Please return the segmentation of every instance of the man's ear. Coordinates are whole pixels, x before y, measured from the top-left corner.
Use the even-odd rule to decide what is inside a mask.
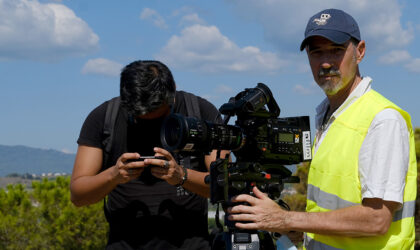
[[[363,59],[365,54],[366,47],[366,44],[364,40],[363,40],[359,42],[356,48],[356,55],[358,65]]]

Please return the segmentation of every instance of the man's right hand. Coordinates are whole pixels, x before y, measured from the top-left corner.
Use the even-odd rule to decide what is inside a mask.
[[[116,178],[116,179],[119,184],[126,183],[130,181],[139,177],[144,170],[145,166],[146,166],[143,161],[133,161],[127,162],[130,160],[134,160],[140,158],[140,154],[136,153],[123,153],[118,159],[116,163],[113,167],[113,177]]]

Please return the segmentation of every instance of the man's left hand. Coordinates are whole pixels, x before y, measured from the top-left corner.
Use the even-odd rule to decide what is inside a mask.
[[[168,160],[151,159],[147,159],[144,161],[145,165],[150,165],[151,169],[151,174],[157,178],[167,181],[169,184],[174,185],[181,183],[184,173],[183,168],[179,165],[177,163],[173,156],[166,150],[159,147],[154,148],[155,156],[163,156]]]

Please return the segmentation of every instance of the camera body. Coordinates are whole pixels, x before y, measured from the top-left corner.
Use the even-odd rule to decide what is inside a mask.
[[[169,151],[182,154],[189,154],[208,153],[215,149],[220,150],[229,150],[233,152],[236,158],[236,162],[232,163],[225,159],[218,159],[211,164],[210,173],[211,203],[227,202],[231,196],[242,193],[250,193],[253,186],[257,185],[261,189],[266,192],[273,198],[279,198],[284,183],[300,181],[297,177],[291,176],[291,171],[284,166],[311,160],[311,148],[310,125],[308,116],[278,118],[280,110],[269,88],[261,82],[254,88],[246,89],[230,99],[228,103],[223,104],[219,110],[225,116],[224,124],[217,124],[191,117],[185,117],[179,114],[172,114],[167,117],[161,129],[161,140],[163,147]],[[238,116],[235,125],[227,125],[228,121],[233,116]]]
[[[277,118],[252,118],[237,121],[237,126],[242,128],[244,141],[239,149],[233,150],[239,162],[257,162],[263,165],[269,164],[284,165],[296,164],[311,159],[311,149],[309,119],[308,115],[299,117]]]

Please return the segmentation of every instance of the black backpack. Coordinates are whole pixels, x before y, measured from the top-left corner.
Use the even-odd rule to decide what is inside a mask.
[[[104,138],[102,142],[103,148],[103,163],[102,165],[104,169],[108,161],[111,152],[114,134],[114,129],[116,121],[120,106],[120,97],[114,97],[109,101],[107,106],[104,124],[103,131]],[[200,119],[201,117],[199,105],[197,96],[187,92],[179,91],[184,99],[186,106],[187,112],[187,116],[196,118]]]

